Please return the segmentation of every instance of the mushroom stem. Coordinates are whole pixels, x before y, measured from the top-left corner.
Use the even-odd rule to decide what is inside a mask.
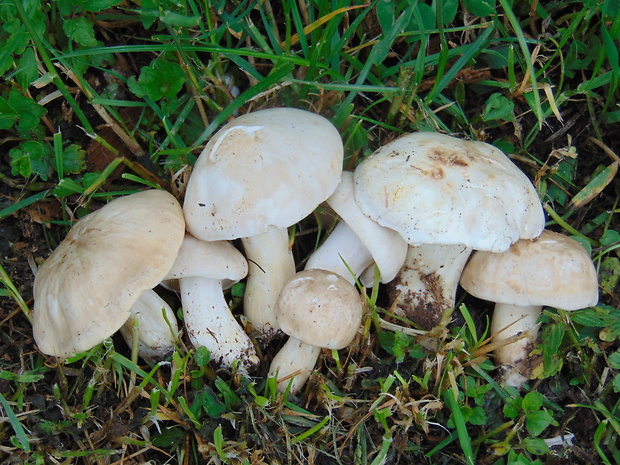
[[[198,277],[181,278],[179,283],[185,324],[191,342],[195,347],[204,346],[210,351],[212,359],[219,365],[231,367],[235,360],[239,360],[243,369],[251,368],[259,363],[253,344],[249,337],[233,316],[224,297],[221,280]]]
[[[293,337],[289,337],[289,339],[272,360],[270,367],[268,376],[271,377],[277,376],[277,387],[280,392],[285,392],[290,383],[290,388],[289,392],[293,394],[297,393],[307,380],[315,366],[320,353],[321,348],[300,341]]]
[[[138,336],[138,355],[148,361],[158,361],[163,360],[173,353],[178,333],[178,327],[175,315],[169,305],[153,290],[149,289],[143,292],[136,302],[132,305],[130,317],[120,329],[122,335],[129,347],[133,345],[133,327],[137,324]]]
[[[409,246],[406,260],[397,277],[389,284],[394,306],[402,310],[407,318],[419,325],[424,329],[429,330],[436,328],[433,333],[442,330],[449,323],[455,302],[456,291],[461,273],[473,249],[462,244],[452,245],[433,245],[425,244],[417,246]]]
[[[285,282],[295,274],[295,265],[292,253],[289,248],[289,241],[287,229],[273,227],[267,232],[259,235],[243,238],[242,241],[249,266],[249,270],[244,297],[244,313],[255,331],[268,342],[275,336],[279,329],[274,312],[275,302]]]
[[[498,347],[494,351],[496,362],[502,366],[504,372],[502,376],[505,384],[519,388],[529,379],[522,374],[523,362],[527,359],[538,334],[539,325],[537,322],[542,311],[542,306],[537,305],[523,306],[501,303],[496,303],[491,323],[491,333],[494,337],[494,342],[499,343],[514,336],[527,332],[526,336],[516,341]]]
[[[304,269],[321,269],[334,272],[348,280],[351,284],[355,285],[356,278],[368,267],[374,262],[372,255],[352,229],[344,221],[340,221],[321,246],[314,251],[309,258]]]

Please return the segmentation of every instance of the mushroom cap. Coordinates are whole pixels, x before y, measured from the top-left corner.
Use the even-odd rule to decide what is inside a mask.
[[[187,186],[184,208],[188,231],[201,240],[223,240],[254,236],[268,231],[271,227],[286,228],[306,217],[334,191],[340,179],[343,160],[343,144],[337,129],[324,117],[307,111],[290,108],[272,108],[242,115],[225,126],[212,137],[198,158]]]
[[[243,254],[234,247],[227,241],[202,241],[186,233],[176,259],[166,276],[166,280],[180,279],[190,277],[199,277],[220,280],[227,282],[236,282],[244,278],[248,272],[248,264]]]
[[[596,305],[598,301],[598,283],[596,270],[589,255],[580,243],[561,234],[545,230],[535,241],[519,240],[503,253],[493,253],[482,251],[474,252],[461,277],[460,285],[471,294],[485,300],[519,306],[529,306],[533,305],[548,306],[565,310],[576,310]]]
[[[153,288],[162,280],[174,262],[184,236],[184,221],[181,207],[175,197],[166,191],[150,190],[115,199],[100,209],[79,220],[71,229],[65,238],[38,270],[34,284],[33,332],[36,343],[44,354],[67,357],[95,346],[120,329],[129,317],[131,307],[145,290]]]
[[[380,148],[361,163],[354,172],[356,200],[364,213],[383,226],[397,230],[409,244],[463,244],[478,250],[503,251],[520,238],[532,239],[538,236],[544,227],[544,213],[535,189],[525,174],[500,150],[486,143],[463,140],[443,134],[419,132],[405,135]]]
[[[342,172],[341,180],[336,190],[327,201],[330,206],[355,233],[371,254],[381,273],[381,281],[385,283],[391,281],[396,277],[406,258],[408,245],[396,231],[382,226],[362,213],[354,198],[354,191],[353,172]]]
[[[353,340],[361,323],[363,311],[359,293],[346,279],[335,273],[319,269],[312,269],[298,272],[284,286],[276,302],[275,310],[277,321],[283,332],[296,339],[310,345],[336,350],[346,347]]]

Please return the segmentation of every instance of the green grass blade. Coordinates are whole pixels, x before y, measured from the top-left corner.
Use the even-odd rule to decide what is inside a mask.
[[[26,452],[30,452],[31,450],[28,438],[24,429],[20,421],[8,402],[5,398],[1,392],[0,394],[0,403],[2,406],[11,425],[22,448]]]

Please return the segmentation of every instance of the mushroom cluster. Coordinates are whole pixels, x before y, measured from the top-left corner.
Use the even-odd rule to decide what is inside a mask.
[[[173,351],[179,332],[174,311],[153,289],[160,284],[179,293],[185,332],[193,347],[206,347],[217,365],[229,368],[236,362],[247,373],[261,363],[255,348],[256,338],[266,343],[282,332],[290,337],[271,362],[268,374],[277,378],[279,390],[295,393],[306,383],[322,348],[337,350],[351,344],[361,324],[364,305],[356,285],[373,286],[376,267],[381,282],[387,285],[396,311],[432,334],[449,324],[458,284],[474,295],[497,303],[492,329],[508,340],[507,331],[528,331],[533,338],[541,304],[568,310],[597,303],[596,275],[586,253],[564,236],[544,231],[544,212],[531,181],[502,152],[493,146],[440,134],[422,132],[404,135],[365,158],[353,172],[342,172],[344,146],[336,128],[325,117],[293,108],[275,108],[248,113],[231,121],[212,137],[197,159],[187,186],[183,206],[169,193],[153,189],[117,199],[78,221],[36,274],[34,289],[33,331],[40,351],[63,358],[87,350],[119,330],[130,343],[137,333],[139,353],[146,360],[164,359]],[[321,203],[332,210],[340,221],[297,272],[287,228],[310,215]],[[521,351],[515,360],[504,357],[510,343],[496,353],[498,363],[508,365],[506,383],[516,385],[523,382],[522,361],[526,358],[528,344],[520,342]],[[231,311],[223,290],[246,277],[242,322]],[[573,273],[587,289],[582,299],[553,287]],[[516,290],[517,272],[525,275],[524,285],[534,296]],[[541,297],[534,285],[545,287],[554,297]],[[550,254],[540,267],[528,260]],[[526,315],[516,306],[539,306]],[[522,270],[538,267],[541,275]],[[584,262],[585,271],[577,270],[577,261]],[[525,263],[517,265],[512,256],[519,256]],[[501,313],[513,321],[498,320]]]

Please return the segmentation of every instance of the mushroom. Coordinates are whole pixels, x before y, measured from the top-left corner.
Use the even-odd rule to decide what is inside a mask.
[[[349,282],[337,273],[318,269],[299,271],[284,286],[275,306],[277,321],[283,331],[290,337],[273,359],[269,371],[269,377],[277,376],[279,392],[285,392],[288,387],[290,393],[295,394],[304,384],[312,372],[322,348],[337,350],[344,348],[351,343],[361,324],[363,309],[359,293]]]
[[[206,347],[217,365],[230,368],[235,360],[239,360],[242,369],[246,371],[259,363],[252,341],[232,314],[223,294],[223,281],[239,281],[247,275],[248,267],[245,257],[227,241],[201,241],[190,235],[186,234],[176,260],[166,276],[166,281],[177,280],[180,292],[185,326],[191,343],[195,347]]]
[[[241,239],[250,266],[244,298],[244,313],[258,334],[268,340],[277,330],[273,313],[273,306],[283,285],[295,272],[295,266],[290,248],[287,228],[306,217],[336,189],[342,169],[343,147],[339,133],[329,121],[321,116],[306,111],[290,108],[273,108],[246,114],[237,118],[222,128],[208,143],[197,160],[187,186],[184,209],[188,230],[196,237],[205,241]]]
[[[501,253],[478,251],[473,253],[461,276],[460,285],[472,295],[496,303],[490,329],[495,342],[499,343],[521,333],[527,333],[524,338],[501,346],[494,351],[496,360],[503,368],[505,384],[519,388],[527,381],[527,359],[538,333],[538,321],[543,305],[570,311],[593,306],[598,302],[598,285],[596,269],[588,253],[577,241],[561,234],[545,230],[536,241],[519,240],[506,251]]]
[[[153,288],[162,280],[174,262],[184,236],[184,221],[181,207],[175,197],[166,191],[150,190],[118,198],[76,222],[65,238],[38,270],[34,283],[33,334],[40,351],[46,354],[65,358],[90,349],[119,330],[131,315],[131,309],[143,292]]]
[[[130,316],[120,329],[121,334],[131,348],[134,340],[134,331],[137,327],[138,335],[138,355],[145,360],[152,362],[163,360],[171,355],[178,340],[178,326],[175,314],[167,302],[160,297],[154,290],[146,289],[131,307]]]
[[[340,216],[341,220],[320,247],[311,254],[304,269],[322,269],[332,271],[346,278],[350,283],[354,284],[356,279],[368,268],[375,263],[380,270],[382,283],[386,283],[394,279],[403,264],[407,251],[407,244],[397,232],[381,226],[362,213],[354,199],[353,172],[342,172],[341,180],[333,194],[327,199],[327,204]]]
[[[359,164],[354,173],[355,198],[361,210],[380,225],[397,231],[410,245],[406,261],[399,275],[391,284],[395,289],[394,306],[402,310],[408,318],[427,330],[437,327],[436,332],[448,323],[452,312],[460,273],[473,249],[497,252],[503,251],[520,238],[532,239],[538,236],[544,228],[544,213],[535,189],[527,177],[498,149],[486,143],[462,140],[443,134],[421,132],[405,135],[380,148]]]

